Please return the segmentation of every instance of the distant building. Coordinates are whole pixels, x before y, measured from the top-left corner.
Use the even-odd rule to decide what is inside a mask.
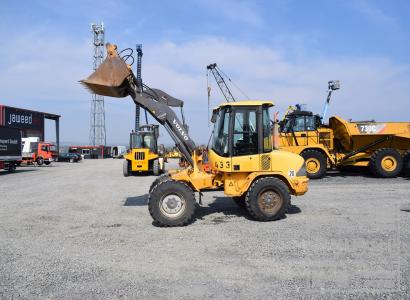
[[[68,150],[69,151],[67,152],[80,154],[85,159],[95,159],[110,158],[111,156],[111,147],[107,146],[69,146]]]
[[[45,127],[44,123],[46,119],[55,120],[56,136],[56,142],[57,152],[59,149],[59,145],[60,141],[59,134],[59,120],[61,116],[59,115],[48,113],[19,108],[2,105],[0,105],[0,125],[11,128],[16,128],[21,130],[22,136],[23,138],[28,137],[39,137],[40,141],[44,141],[45,137]]]

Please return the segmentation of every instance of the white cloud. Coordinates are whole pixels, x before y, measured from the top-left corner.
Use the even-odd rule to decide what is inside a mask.
[[[263,44],[249,44],[231,41],[220,37],[203,37],[180,44],[170,41],[155,44],[145,43],[143,61],[143,80],[150,86],[160,88],[177,97],[184,99],[186,112],[192,137],[199,143],[207,143],[209,131],[207,124],[206,65],[215,62],[253,99],[269,99],[275,102],[279,111],[283,112],[289,104],[304,103],[313,111],[320,113],[326,96],[327,81],[333,79],[341,79],[342,89],[335,93],[329,113],[355,119],[376,119],[386,121],[408,121],[410,86],[409,65],[399,65],[385,58],[348,57],[306,57],[295,62],[286,57],[282,53]],[[62,115],[62,140],[87,143],[88,139],[90,96],[77,82],[89,74],[91,67],[91,53],[88,40],[79,44],[62,38],[33,35],[12,38],[8,43],[8,53],[3,54],[0,63],[2,70],[0,77],[2,88],[0,92],[0,103],[58,113]],[[109,143],[127,142],[128,133],[132,127],[134,107],[130,99],[121,100],[106,98],[107,139]],[[211,77],[213,89],[212,94],[212,106],[222,102],[223,98]],[[31,44],[31,55],[27,56],[26,48],[20,46],[24,43]],[[171,140],[165,137],[165,130],[162,130],[163,140],[166,144]],[[118,45],[125,48],[130,45]],[[241,95],[233,89],[236,95]]]
[[[376,6],[376,5],[373,0],[373,2],[365,0],[359,0],[355,1],[352,1],[351,4],[354,9],[361,13],[369,19],[375,22],[397,26],[397,24],[396,20],[385,11]]]

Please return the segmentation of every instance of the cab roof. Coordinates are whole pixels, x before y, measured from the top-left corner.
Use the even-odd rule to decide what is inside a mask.
[[[215,109],[217,109],[228,106],[263,106],[261,105],[270,106],[274,106],[274,104],[272,101],[264,100],[248,100],[244,101],[228,102],[226,102],[221,104],[216,107]]]

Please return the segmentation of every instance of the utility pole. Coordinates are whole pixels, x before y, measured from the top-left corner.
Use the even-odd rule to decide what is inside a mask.
[[[90,145],[97,146],[102,145],[106,146],[106,137],[105,116],[104,97],[96,94],[92,94],[91,110],[90,119],[90,131],[89,135],[90,141]],[[104,57],[104,53],[105,33],[104,25],[101,21],[101,24],[91,24],[91,28],[93,36],[93,70],[95,71],[99,66],[102,62]]]
[[[136,46],[137,56],[137,80],[138,88],[141,92],[142,90],[142,82],[141,71],[142,57],[143,53],[142,50],[142,46],[141,44],[137,44]],[[137,103],[136,105],[135,116],[135,132],[137,132],[139,131],[140,123],[140,107]]]

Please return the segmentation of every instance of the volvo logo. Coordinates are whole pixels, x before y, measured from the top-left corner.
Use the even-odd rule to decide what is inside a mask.
[[[178,124],[178,123],[174,118],[173,123],[182,136],[185,141],[188,141],[189,139],[188,135],[185,132],[182,126]]]

